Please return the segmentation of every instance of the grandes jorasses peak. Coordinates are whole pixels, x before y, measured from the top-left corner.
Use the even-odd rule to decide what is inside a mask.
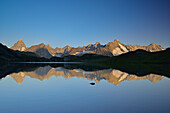
[[[151,44],[147,46],[133,45],[126,45],[120,42],[120,41],[116,39],[112,42],[110,42],[104,45],[102,45],[98,42],[97,42],[94,44],[90,44],[86,46],[78,47],[72,47],[68,46],[68,45],[62,48],[57,48],[59,47],[53,48],[48,44],[46,45],[43,43],[36,45],[30,46],[32,47],[27,48],[22,40],[20,40],[16,43],[14,45],[11,49],[16,50],[22,51],[33,52],[40,56],[40,57],[51,58],[52,56],[61,57],[67,56],[69,55],[73,55],[80,56],[84,54],[89,54],[87,53],[93,54],[107,56],[116,56],[121,54],[126,53],[130,51],[134,51],[138,49],[147,50],[145,51],[154,52],[164,50],[160,45],[152,43]]]
[[[103,47],[101,47],[93,51],[92,53],[102,55],[109,56],[113,56],[120,55],[120,54],[128,52],[128,51],[125,45],[120,42],[116,39],[112,42],[110,42]]]

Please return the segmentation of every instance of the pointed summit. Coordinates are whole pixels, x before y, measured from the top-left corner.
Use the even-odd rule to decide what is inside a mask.
[[[117,39],[115,39],[114,42],[119,42],[119,40]]]
[[[94,44],[97,45],[101,43],[97,42]]]
[[[48,44],[44,46],[46,46],[46,48],[51,48],[49,49],[53,48]]]
[[[23,40],[20,40],[16,43],[24,43]]]
[[[150,45],[154,45],[156,44],[152,42]]]
[[[23,40],[19,40],[18,42],[23,42]]]
[[[98,42],[96,42],[94,46],[96,47],[101,44]]]
[[[107,44],[105,44],[112,47],[110,48],[115,48],[117,46],[119,46],[117,45],[122,43],[118,42],[120,41],[116,39],[112,42],[110,42]]]
[[[118,44],[116,45],[121,44],[119,40],[117,39],[116,38],[113,42],[109,42],[109,43],[105,45],[113,45]]]
[[[149,46],[148,44],[149,47],[154,47],[158,45],[152,42]]]
[[[42,44],[38,44],[41,45],[46,45],[44,43],[40,43]]]
[[[67,45],[64,47],[62,48],[69,48],[71,46]]]
[[[24,42],[22,41],[24,40],[20,40],[12,46],[11,49],[16,50],[22,51],[26,50],[26,46]]]
[[[151,44],[147,46],[147,51],[154,52],[164,50],[162,46],[159,45],[152,42]]]
[[[98,42],[96,42],[93,47],[98,47],[96,48],[100,47],[100,43]]]
[[[87,48],[92,46],[92,44],[89,44],[87,47]]]
[[[44,43],[42,43],[36,46],[39,48],[44,48],[46,45]]]

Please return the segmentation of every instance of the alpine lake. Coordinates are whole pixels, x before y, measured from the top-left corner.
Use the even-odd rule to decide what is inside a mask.
[[[85,65],[81,63],[76,63],[27,63],[13,64],[1,65],[0,72],[0,113],[170,113],[170,78],[165,74],[157,73],[157,71],[151,71],[147,73],[142,73],[135,70],[135,73],[127,71],[122,69],[104,67],[100,66],[90,65]]]

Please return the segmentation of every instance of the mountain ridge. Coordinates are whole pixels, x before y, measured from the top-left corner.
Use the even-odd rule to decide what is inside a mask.
[[[150,52],[154,52],[163,50],[165,49],[161,46],[152,42],[151,44],[147,46],[133,45],[126,45],[122,43],[117,39],[116,39],[112,42],[110,42],[104,45],[102,45],[98,42],[97,42],[94,44],[90,44],[86,46],[78,47],[72,47],[68,45],[62,48],[56,47],[57,48],[53,48],[48,44],[46,45],[43,43],[36,45],[34,45],[30,47],[26,47],[24,42],[21,40],[20,40],[11,47],[11,49],[16,50],[29,52],[33,52],[42,57],[49,58],[53,57],[51,56],[62,57],[70,55],[76,55],[80,56],[87,53],[100,55],[107,56],[115,56],[132,51],[134,51],[138,49],[142,49]],[[36,51],[41,48],[45,48],[43,49],[41,49],[41,56],[40,53]],[[48,53],[50,53],[51,54],[47,56]]]

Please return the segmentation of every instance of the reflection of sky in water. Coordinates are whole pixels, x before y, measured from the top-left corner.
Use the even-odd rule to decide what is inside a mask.
[[[122,82],[117,86],[105,80],[102,80],[94,86],[91,86],[89,80],[85,78],[72,77],[68,79],[60,76],[56,77],[52,76],[47,80],[40,81],[39,79],[31,78],[28,76],[25,77],[23,83],[19,85],[11,76],[6,77],[0,80],[0,104],[1,112],[4,113],[10,112],[15,113],[28,113],[32,112],[51,113],[57,112],[61,113],[66,112],[72,112],[83,113],[92,112],[103,113],[105,112],[109,113],[117,112],[115,113],[122,112],[126,113],[129,112],[141,113],[148,112],[148,113],[155,112],[159,112],[161,113],[170,112],[168,108],[170,101],[170,96],[169,98],[170,91],[169,86],[170,88],[170,79],[165,77],[161,80],[153,83],[146,79],[142,79],[137,81],[133,80],[126,80]]]

